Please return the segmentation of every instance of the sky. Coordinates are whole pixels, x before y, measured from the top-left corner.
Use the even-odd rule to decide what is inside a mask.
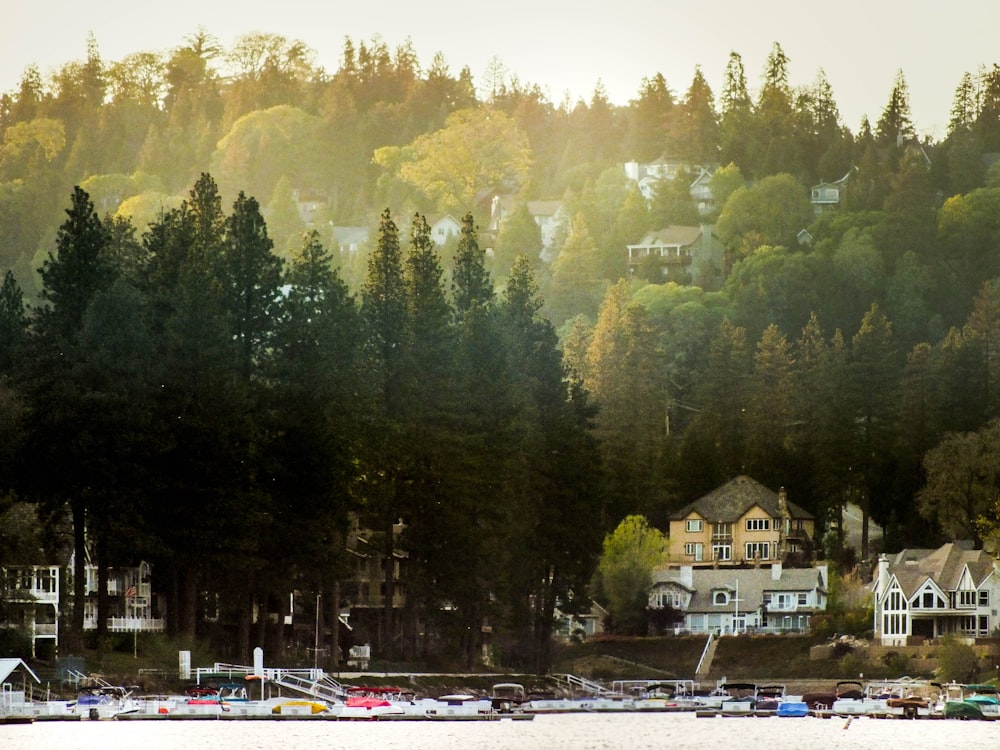
[[[454,76],[467,66],[478,83],[494,59],[523,83],[538,84],[553,102],[588,100],[600,83],[613,103],[623,105],[636,98],[644,80],[661,72],[677,98],[683,97],[699,65],[716,97],[721,93],[723,76],[731,51],[740,54],[752,95],[758,89],[765,62],[776,42],[788,58],[789,84],[800,87],[814,82],[821,68],[830,84],[844,124],[856,133],[864,116],[874,125],[889,99],[897,72],[902,70],[910,95],[911,114],[918,134],[944,138],[954,93],[964,73],[1000,62],[1000,3],[995,0],[840,0],[825,5],[798,0],[617,0],[599,5],[566,0],[511,0],[483,5],[466,0],[321,2],[315,0],[247,1],[237,4],[206,0],[178,0],[153,4],[135,0],[35,0],[10,4],[0,11],[0,92],[14,92],[26,67],[35,64],[45,78],[65,63],[85,59],[88,33],[93,33],[105,64],[135,52],[169,52],[201,28],[227,47],[244,34],[265,31],[303,42],[316,53],[316,63],[331,72],[338,69],[345,36],[359,43],[378,36],[392,49],[409,40],[426,68],[440,51]]]

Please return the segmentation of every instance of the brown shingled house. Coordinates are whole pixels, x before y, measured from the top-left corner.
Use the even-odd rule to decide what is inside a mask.
[[[812,514],[790,501],[783,487],[776,492],[747,476],[741,475],[686,506],[670,517],[670,536],[669,563],[699,566],[730,566],[784,562],[808,563],[812,558],[815,518]]]

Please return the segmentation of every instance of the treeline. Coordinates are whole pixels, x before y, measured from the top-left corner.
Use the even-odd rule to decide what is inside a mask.
[[[613,106],[598,85],[589,101],[551,102],[537,85],[511,78],[497,60],[477,86],[469,69],[452,73],[442,55],[422,65],[408,41],[393,49],[377,37],[366,43],[345,39],[337,71],[316,67],[313,52],[301,43],[267,33],[249,34],[227,49],[202,30],[167,54],[137,52],[115,62],[104,61],[92,37],[83,61],[70,61],[45,80],[35,67],[27,67],[17,90],[0,95],[0,265],[12,267],[29,296],[37,291],[34,271],[48,252],[63,200],[75,184],[87,190],[100,213],[122,211],[142,227],[162,206],[175,207],[202,171],[211,171],[228,203],[242,190],[259,199],[280,252],[303,228],[288,207],[291,193],[321,196],[325,206],[317,224],[374,225],[383,205],[428,213],[446,209],[424,185],[403,184],[372,155],[384,148],[408,149],[422,137],[445,128],[449,114],[483,108],[509,116],[530,145],[530,173],[518,191],[517,200],[566,198],[585,218],[600,254],[620,258],[621,229],[606,215],[613,207],[592,205],[609,188],[622,189],[621,162],[666,159],[711,168],[732,164],[747,181],[787,172],[805,187],[861,170],[850,184],[846,205],[853,210],[881,210],[893,183],[898,157],[876,160],[875,155],[915,136],[905,80],[900,72],[878,121],[857,123],[854,132],[841,121],[833,91],[820,70],[812,85],[794,89],[788,83],[790,61],[777,43],[763,65],[759,86],[751,85],[738,52],[726,60],[723,91],[713,93],[698,66],[686,86],[651,71],[627,106]],[[949,134],[933,160],[932,188],[946,196],[983,186],[986,175],[981,155],[1000,151],[1000,75],[995,67],[967,75],[956,91]],[[684,191],[663,191],[649,220],[653,228],[699,219]],[[474,182],[475,190],[500,191],[511,186]],[[628,241],[636,242],[644,227],[628,226]],[[462,206],[460,214],[472,209],[483,226],[482,206]]]
[[[447,278],[424,217],[413,216],[405,242],[388,209],[383,214],[363,289],[355,299],[331,265],[330,253],[311,232],[287,267],[274,253],[258,204],[241,193],[227,214],[213,179],[205,173],[180,207],[165,213],[140,237],[127,222],[101,220],[84,190],[77,189],[42,270],[41,305],[27,309],[10,271],[0,294],[4,476],[18,497],[36,502],[44,519],[70,514],[77,551],[88,541],[104,592],[108,567],[150,560],[172,633],[194,636],[210,614],[236,626],[226,645],[234,657],[249,658],[251,645],[274,643],[281,633],[261,615],[252,634],[253,611],[293,589],[321,594],[331,623],[341,607],[339,584],[354,578],[354,566],[345,546],[349,514],[356,514],[381,556],[387,605],[374,644],[381,659],[423,659],[443,648],[422,633],[440,636],[447,655],[471,666],[480,657],[484,627],[490,625],[500,661],[540,668],[547,663],[554,608],[582,601],[606,523],[601,495],[600,460],[591,431],[593,408],[565,368],[528,263],[522,257],[496,294],[471,217],[466,217],[457,255]],[[72,625],[66,635],[70,646],[83,633],[83,554],[77,554]],[[392,609],[397,556],[407,556],[403,614]],[[101,596],[97,621],[104,628],[108,601]]]

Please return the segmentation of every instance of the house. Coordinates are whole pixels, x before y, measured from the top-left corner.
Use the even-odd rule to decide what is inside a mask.
[[[588,611],[574,614],[566,614],[557,604],[553,614],[554,621],[553,632],[554,636],[565,639],[585,639],[600,634],[604,632],[604,623],[608,616],[608,611],[596,602],[592,602]]]
[[[529,213],[539,227],[541,235],[542,246],[541,259],[550,263],[554,258],[550,251],[560,229],[568,224],[569,218],[561,201],[529,201],[527,205]]]
[[[669,532],[670,543],[669,558],[670,563],[700,566],[728,566],[780,562],[791,556],[801,559],[811,559],[815,529],[815,516],[789,500],[784,487],[775,492],[746,475],[741,475],[681,509],[670,517]]]
[[[843,192],[851,172],[849,172],[838,180],[831,182],[823,182],[812,187],[810,191],[810,201],[813,206],[814,213],[818,215],[837,208],[843,199]]]
[[[991,635],[1000,627],[1000,617],[997,613],[1000,602],[1000,573],[995,559],[985,551],[971,549],[970,545],[953,542],[934,550],[906,549],[893,555],[880,554],[873,584],[875,637],[885,646],[914,645],[924,639],[931,639],[950,634],[975,638]]]
[[[462,227],[461,223],[449,214],[441,216],[431,216],[426,218],[430,227],[431,237],[436,246],[441,247],[445,245],[451,238],[456,237],[460,234]]]
[[[353,569],[349,579],[342,584],[342,597],[348,604],[348,610],[341,612],[341,621],[354,633],[353,637],[360,641],[376,641],[382,627],[386,601],[385,561],[386,557],[386,532],[379,532],[363,526],[356,514],[350,514],[350,526],[346,539],[346,547]],[[407,573],[408,553],[398,546],[406,525],[400,520],[392,526],[391,557],[392,561],[391,600],[390,604],[395,624],[401,624],[407,596]]]
[[[331,225],[331,231],[333,242],[333,246],[337,248],[341,254],[355,254],[369,242],[369,231],[367,227],[355,226],[341,226]]]
[[[54,656],[57,652],[59,635],[60,591],[60,566],[44,565],[17,565],[0,568],[0,591],[5,605],[0,627],[17,628],[30,637],[32,658],[42,658]]]
[[[712,171],[704,166],[676,160],[666,160],[662,158],[642,165],[634,161],[624,163],[625,177],[635,183],[648,203],[653,200],[661,183],[674,180],[683,175],[686,179],[690,179],[688,187],[691,198],[698,207],[699,214],[703,216],[713,213],[716,209],[715,200],[711,190]]]
[[[59,619],[72,601],[70,594],[63,598],[60,582],[60,565],[15,565],[0,569],[0,591],[6,604],[5,618],[0,627],[16,627],[30,637],[33,658],[51,658],[57,653],[59,642]],[[137,566],[110,568],[108,575],[107,588],[111,611],[106,623],[109,632],[162,632],[165,628],[165,620],[155,616],[156,603],[151,589],[151,571],[148,563],[142,562]],[[88,560],[85,566],[84,630],[97,630],[98,592],[98,568]],[[66,566],[67,591],[72,592],[73,556]]]
[[[708,225],[698,226],[670,226],[646,233],[639,242],[627,245],[627,272],[630,277],[635,275],[643,265],[653,258],[664,281],[669,280],[687,284],[709,269],[721,267],[722,248],[713,235]]]
[[[749,632],[800,633],[808,631],[811,615],[826,610],[828,590],[828,570],[826,565],[804,568],[789,569],[777,561],[767,567],[740,569],[697,568],[691,565],[669,566],[655,570],[648,598],[648,608],[652,611],[670,609],[676,614],[674,632],[729,634]]]

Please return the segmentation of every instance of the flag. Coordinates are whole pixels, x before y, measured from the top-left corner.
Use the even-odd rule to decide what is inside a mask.
[[[129,586],[125,593],[125,598],[130,599],[136,597],[137,591],[135,586]]]

